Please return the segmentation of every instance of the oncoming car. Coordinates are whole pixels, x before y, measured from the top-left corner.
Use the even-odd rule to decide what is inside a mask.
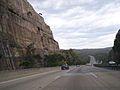
[[[61,66],[61,70],[69,70],[69,68],[68,64],[64,64]]]

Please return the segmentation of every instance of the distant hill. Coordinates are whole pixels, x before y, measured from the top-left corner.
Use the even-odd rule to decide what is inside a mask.
[[[97,53],[109,53],[109,51],[113,48],[111,47],[107,47],[109,48],[105,48],[95,49],[74,49],[75,52],[82,54],[91,55],[95,55]]]
[[[102,62],[101,61],[104,63],[108,63],[106,62],[110,59],[108,58],[109,54],[110,50],[111,52],[112,47],[110,47],[106,48],[94,49],[74,49],[74,51],[78,56],[81,61],[88,61],[88,58],[90,60],[88,55],[91,55],[95,57],[98,62]]]

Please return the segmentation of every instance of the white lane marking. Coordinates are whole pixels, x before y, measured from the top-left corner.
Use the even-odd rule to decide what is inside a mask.
[[[54,79],[56,80],[60,78],[62,76],[56,76]]]
[[[66,73],[67,73],[71,70],[67,70]]]
[[[98,76],[93,73],[89,73],[96,78],[98,78]]]
[[[51,73],[60,71],[61,70],[56,70],[54,71],[50,71],[42,73],[32,75],[19,78],[6,81],[0,82],[0,86],[2,84],[4,84],[16,81],[21,80],[28,78],[35,77],[36,76],[43,75]]]
[[[74,68],[67,70],[66,73],[67,73],[77,68],[75,66]]]

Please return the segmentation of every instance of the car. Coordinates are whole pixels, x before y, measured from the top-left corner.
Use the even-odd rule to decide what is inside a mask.
[[[61,66],[61,70],[69,70],[69,65],[68,64],[64,64]]]
[[[114,61],[111,61],[107,62],[111,65],[113,65],[117,63]]]
[[[80,65],[76,65],[76,67],[80,67]]]

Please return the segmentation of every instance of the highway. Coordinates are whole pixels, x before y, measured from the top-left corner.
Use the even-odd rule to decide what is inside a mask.
[[[62,71],[60,70],[52,72],[40,74],[35,75],[31,76],[29,76],[17,79],[1,82],[0,83],[0,90],[120,90],[120,71],[115,71],[102,68],[98,68],[98,67],[82,65],[83,66],[77,67],[75,67],[68,71],[69,70],[64,70]]]
[[[47,87],[42,90],[120,90],[120,72],[118,71],[114,71],[101,68],[99,68],[91,66],[81,66],[83,67],[78,67],[72,71],[69,71],[71,72],[65,74],[60,78],[47,86]]]

